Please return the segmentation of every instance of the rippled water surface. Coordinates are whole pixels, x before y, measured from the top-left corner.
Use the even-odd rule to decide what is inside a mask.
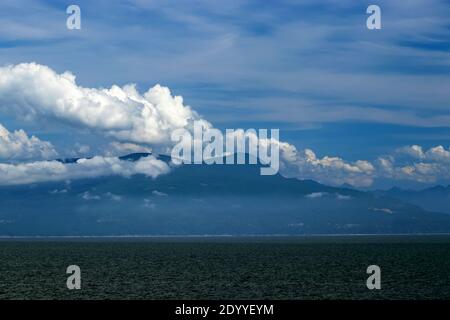
[[[450,299],[450,236],[354,236],[344,237],[260,238],[171,238],[119,239],[78,239],[0,240],[0,299],[7,299],[270,299]],[[382,272],[382,290],[372,292],[366,288],[366,267],[373,264],[380,265]],[[80,266],[82,273],[82,290],[66,290],[66,267],[72,264]]]

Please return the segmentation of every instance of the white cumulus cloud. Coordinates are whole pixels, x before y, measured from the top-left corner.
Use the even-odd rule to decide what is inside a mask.
[[[33,63],[24,63],[0,68],[0,109],[4,112],[30,119],[53,119],[92,130],[114,138],[119,141],[111,143],[110,154],[124,152],[150,151],[149,145],[154,146],[171,147],[170,135],[174,130],[183,128],[192,132],[193,121],[200,121],[206,130],[213,129],[212,125],[189,107],[184,105],[182,97],[172,95],[168,88],[157,85],[141,95],[133,84],[122,86],[113,85],[110,89],[80,87],[76,82],[74,75],[69,72],[59,74],[46,66]],[[272,139],[260,139],[261,145],[277,144],[280,149],[281,172],[286,175],[290,175],[303,179],[315,179],[323,183],[336,184],[348,183],[357,186],[365,186],[372,183],[373,166],[366,161],[347,162],[340,158],[326,156],[318,159],[312,150],[297,152],[296,148],[290,144]],[[249,134],[249,138],[256,138]]]
[[[281,154],[281,158],[283,162],[282,172],[288,176],[292,176],[303,179],[312,179],[322,183],[337,185],[341,185],[346,183],[355,186],[363,187],[370,186],[373,182],[376,171],[375,167],[369,161],[359,160],[354,162],[350,162],[338,157],[325,156],[320,158],[310,149],[306,149],[300,152],[296,150],[294,146],[287,144],[280,145]]]
[[[40,140],[40,139],[34,136],[29,137],[24,130],[17,130],[13,132],[8,131],[4,126],[0,124],[0,159],[12,159],[16,160],[29,159],[48,159],[57,156],[57,153],[50,142]]]
[[[446,149],[441,145],[424,150],[422,146],[414,145],[401,148],[393,155],[378,158],[378,175],[382,177],[398,180],[408,180],[426,183],[434,183],[440,180],[450,180],[450,149]],[[400,154],[402,156],[396,156]]]
[[[113,85],[110,89],[82,87],[78,85],[73,74],[69,72],[59,74],[46,66],[33,63],[24,63],[0,68],[0,112],[31,120],[50,120],[90,130],[113,139],[106,151],[107,156],[81,160],[75,164],[64,164],[54,161],[43,161],[15,164],[0,164],[0,184],[25,183],[81,178],[92,176],[116,174],[127,176],[138,173],[154,176],[168,171],[167,165],[156,159],[147,157],[134,163],[121,161],[114,156],[134,152],[149,152],[153,150],[169,150],[173,145],[171,134],[177,129],[185,129],[192,133],[194,121],[201,122],[206,131],[215,128],[183,102],[182,97],[172,95],[168,88],[157,85],[141,94],[133,84],[122,86]],[[358,187],[369,187],[378,177],[431,183],[441,179],[450,179],[450,150],[442,146],[438,146],[425,150],[422,146],[414,145],[401,148],[389,155],[380,157],[373,163],[365,160],[348,161],[340,157],[327,155],[319,156],[311,149],[299,150],[291,144],[271,138],[261,140],[254,134],[236,130],[235,136],[245,135],[249,140],[257,140],[260,146],[276,145],[280,151],[280,173],[285,176],[303,179],[312,179],[325,184],[336,185],[348,184]],[[29,137],[22,129],[11,133],[0,124],[0,158],[19,159],[52,158],[57,154],[52,145],[33,136]],[[79,145],[77,150],[79,154],[90,152],[89,146]]]
[[[74,75],[69,72],[59,74],[46,66],[34,63],[21,63],[0,68],[0,109],[4,112],[22,117],[26,119],[54,119],[93,130],[126,142],[149,144],[166,144],[170,142],[170,135],[173,130],[179,128],[189,128],[194,120],[203,121],[208,128],[210,124],[203,120],[188,106],[184,106],[182,97],[172,95],[168,88],[157,85],[142,94],[137,91],[135,85],[131,84],[120,87],[114,84],[110,89],[94,88],[86,88],[77,85]]]

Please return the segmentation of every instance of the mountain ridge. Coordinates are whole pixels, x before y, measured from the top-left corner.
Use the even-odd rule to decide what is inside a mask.
[[[18,186],[0,187],[0,236],[24,236],[41,235],[46,236],[119,235],[181,235],[218,234],[243,235],[248,234],[261,235],[274,234],[297,235],[320,234],[355,234],[450,233],[450,215],[424,210],[419,206],[382,194],[324,185],[312,180],[303,180],[283,177],[279,174],[271,176],[260,176],[259,165],[173,165],[171,172],[153,179],[140,174],[130,177],[110,176],[59,182],[51,182]],[[136,161],[150,153],[124,155],[121,160]],[[156,156],[163,161],[170,162],[170,156]]]

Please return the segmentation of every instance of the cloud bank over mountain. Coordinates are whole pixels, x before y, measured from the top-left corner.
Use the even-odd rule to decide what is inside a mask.
[[[120,159],[116,157],[107,157],[97,156],[90,159],[80,159],[73,163],[64,163],[57,161],[39,161],[15,164],[10,164],[0,163],[0,185],[16,185],[55,181],[60,181],[85,178],[91,178],[114,175],[129,177],[136,174],[142,174],[154,178],[162,174],[166,174],[170,171],[169,167],[166,163],[151,156],[144,157],[134,162]]]
[[[0,112],[23,120],[34,121],[53,121],[74,129],[86,129],[92,132],[113,139],[105,153],[110,156],[79,160],[76,164],[65,164],[55,161],[39,161],[15,164],[0,164],[0,184],[16,184],[82,178],[93,176],[145,174],[154,177],[169,171],[169,167],[163,162],[152,157],[144,158],[134,163],[124,161],[112,156],[123,152],[150,151],[155,147],[161,150],[169,150],[174,145],[170,138],[172,132],[177,129],[185,129],[192,132],[194,121],[201,122],[206,130],[214,129],[213,125],[184,103],[182,97],[172,95],[168,88],[156,85],[144,93],[139,93],[135,85],[130,84],[120,87],[114,84],[110,89],[81,87],[76,83],[74,74],[67,72],[58,74],[49,67],[34,63],[23,63],[16,65],[11,65],[0,68]],[[258,141],[264,145],[276,144],[280,150],[280,169],[282,175],[302,179],[312,179],[327,184],[335,185],[348,184],[358,187],[368,187],[378,178],[402,180],[412,180],[426,183],[435,181],[439,178],[450,179],[450,151],[439,145],[426,151],[417,145],[400,148],[391,154],[382,156],[372,161],[362,160],[348,161],[336,156],[327,156],[320,157],[311,149],[299,150],[292,144],[272,139],[261,139]],[[4,159],[53,159],[57,153],[50,142],[42,141],[34,136],[30,138],[22,129],[12,133],[0,125],[0,157]],[[250,133],[248,139],[259,139]],[[237,136],[244,131],[237,131]]]
[[[376,169],[369,161],[361,160],[350,162],[338,157],[325,156],[320,158],[310,149],[306,149],[302,151],[298,151],[295,147],[286,144],[283,149],[282,156],[285,160],[285,174],[289,176],[304,179],[312,179],[322,183],[333,185],[349,184],[355,186],[362,187],[366,187],[371,185],[376,174]]]

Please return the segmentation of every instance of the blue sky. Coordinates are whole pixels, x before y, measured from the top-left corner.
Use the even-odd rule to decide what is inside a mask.
[[[333,155],[352,161],[363,159],[371,161],[404,146],[416,144],[426,149],[440,145],[450,147],[450,2],[442,0],[378,1],[319,0],[249,1],[240,0],[218,1],[191,0],[187,1],[22,1],[5,0],[0,5],[0,65],[34,62],[48,66],[59,73],[68,70],[77,76],[77,85],[96,88],[135,83],[142,92],[158,83],[170,88],[173,94],[183,96],[185,102],[218,128],[280,128],[281,138],[300,149],[311,148],[320,156]],[[75,137],[67,134],[63,126],[45,126],[24,122],[8,115],[1,115],[1,123],[10,130],[22,128],[64,149],[75,143],[101,143],[103,138],[97,136],[94,142],[89,132],[81,132]],[[71,4],[79,4],[82,14],[82,30],[66,30],[66,7]],[[382,30],[366,29],[366,7],[371,4],[380,5],[382,12]]]

